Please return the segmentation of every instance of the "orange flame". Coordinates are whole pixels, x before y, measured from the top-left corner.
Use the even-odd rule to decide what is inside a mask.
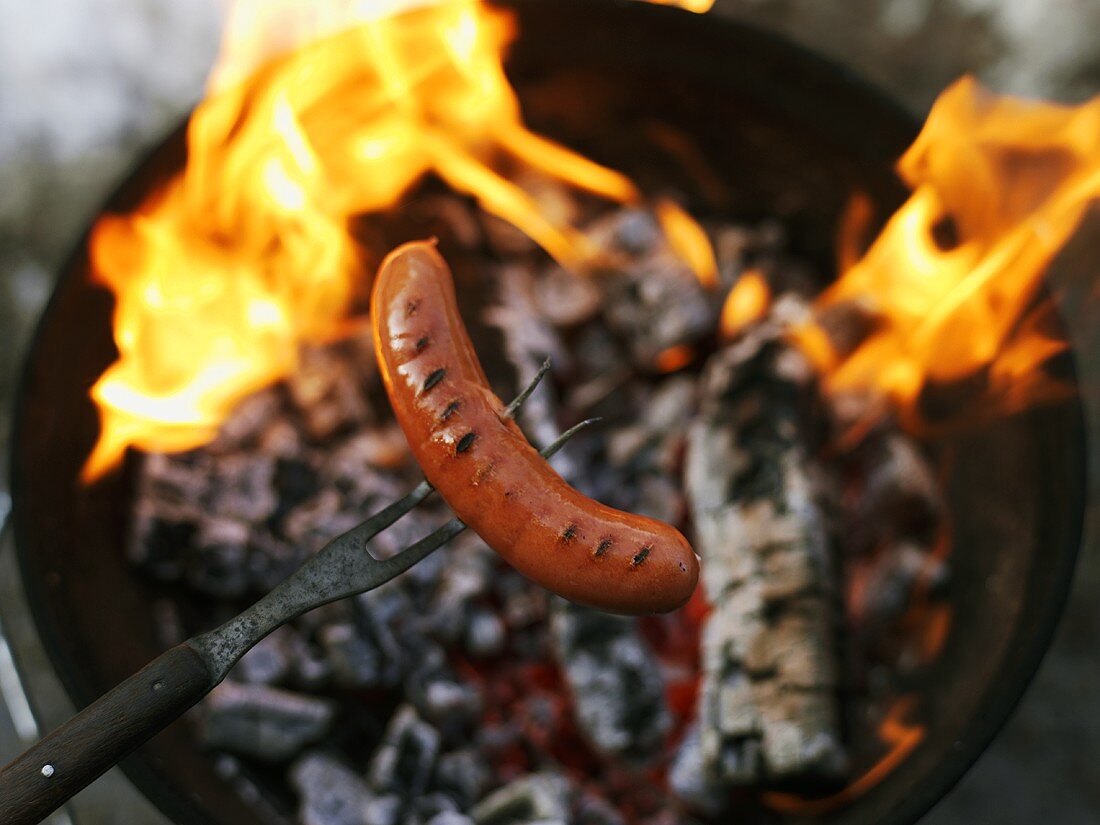
[[[770,306],[772,297],[769,285],[763,274],[759,270],[751,269],[742,273],[727,295],[722,308],[719,325],[722,336],[728,340],[734,337],[747,326],[764,317]]]
[[[1100,195],[1100,98],[1078,108],[993,96],[966,77],[947,89],[936,103],[920,136],[899,162],[899,172],[914,191],[871,246],[816,303],[819,310],[850,302],[872,307],[876,330],[849,356],[834,351],[822,329],[811,325],[797,331],[796,337],[824,375],[827,392],[881,395],[891,400],[907,428],[918,433],[1016,412],[1034,404],[1066,397],[1070,389],[1044,373],[1042,365],[1067,346],[1052,330],[1053,306],[1040,294],[1047,265],[1075,230],[1090,201]],[[930,386],[965,381],[974,383],[965,401],[965,418],[955,413],[932,423],[920,410],[921,394]]]
[[[294,371],[299,343],[336,335],[361,265],[347,226],[351,216],[389,208],[426,173],[435,172],[456,190],[474,195],[484,209],[513,223],[565,265],[579,267],[594,254],[584,234],[541,213],[532,196],[497,172],[493,162],[506,155],[560,181],[619,203],[641,200],[631,180],[526,130],[501,58],[513,34],[512,18],[472,0],[448,0],[409,11],[419,0],[380,0],[370,3],[237,0],[207,96],[188,124],[188,166],[130,215],[103,217],[94,229],[90,250],[94,274],[117,294],[114,327],[119,357],[91,390],[101,417],[101,436],[83,471],[88,481],[115,465],[127,447],[178,451],[206,443],[235,405],[253,391]],[[675,215],[675,230],[695,243],[686,253],[707,269],[703,231],[683,211]]]
[[[714,5],[717,0],[647,0],[649,2],[661,5],[666,5],[675,6],[692,12],[701,14],[709,11]]]

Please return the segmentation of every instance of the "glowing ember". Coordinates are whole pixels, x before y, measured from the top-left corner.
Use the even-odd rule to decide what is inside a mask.
[[[844,250],[840,259],[855,261],[817,302],[819,311],[851,303],[870,310],[877,327],[851,355],[834,352],[822,329],[812,326],[799,330],[797,338],[824,375],[827,392],[881,395],[891,401],[905,426],[918,434],[1013,413],[1040,402],[1062,399],[1072,390],[1042,370],[1044,363],[1065,349],[1067,343],[1052,331],[1053,307],[1040,293],[1047,264],[1074,231],[1090,201],[1100,193],[1100,98],[1077,108],[993,96],[966,77],[945,91],[936,103],[920,136],[899,162],[899,171],[914,192],[862,258]],[[930,421],[918,402],[927,387],[950,385],[968,381],[958,413]]]
[[[413,0],[368,4],[241,1],[234,7],[208,98],[197,108],[188,128],[188,166],[130,215],[104,217],[94,229],[90,250],[95,276],[116,293],[115,336],[120,356],[91,390],[101,415],[101,436],[83,471],[89,480],[115,465],[128,446],[170,452],[204,444],[240,399],[295,370],[298,344],[339,335],[353,283],[364,275],[346,225],[352,216],[389,208],[424,175],[433,171],[458,191],[474,195],[484,209],[511,222],[568,267],[580,268],[593,253],[583,234],[543,213],[529,194],[495,170],[494,162],[505,157],[616,203],[641,200],[630,180],[526,130],[501,59],[513,32],[512,19],[473,0],[449,0],[412,11]],[[712,278],[712,257],[704,233],[679,207],[666,207],[666,223],[702,280]]]

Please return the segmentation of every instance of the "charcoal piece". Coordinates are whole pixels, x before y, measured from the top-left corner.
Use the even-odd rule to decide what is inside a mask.
[[[292,766],[289,772],[290,783],[299,797],[298,819],[301,825],[367,825],[366,809],[375,798],[359,775],[337,759],[319,752],[310,752],[298,759]]]
[[[607,326],[627,343],[635,365],[650,370],[660,353],[671,347],[690,343],[711,333],[715,326],[720,305],[715,296],[707,292],[693,272],[674,252],[651,213],[640,210],[618,210],[590,226],[586,234],[608,257],[616,261],[611,270],[596,281],[603,291],[603,316]]]
[[[309,641],[295,628],[285,641],[290,653],[292,671],[290,679],[295,685],[307,690],[319,689],[331,681],[332,664],[322,651]]]
[[[393,666],[385,661],[384,655],[369,637],[362,635],[356,625],[349,621],[325,626],[321,629],[318,640],[325,652],[326,659],[331,668],[331,676],[335,685],[346,688],[360,688],[390,686],[397,682]]]
[[[949,568],[943,560],[936,558],[928,547],[911,541],[901,541],[883,547],[864,565],[863,580],[852,600],[850,610],[859,617],[859,626],[867,636],[880,637],[889,633],[895,621],[902,617],[909,607],[918,588],[923,587],[933,595],[940,594],[946,589],[950,576]]]
[[[258,642],[253,648],[246,652],[234,667],[231,676],[234,680],[254,684],[276,684],[284,681],[291,671],[293,650],[288,638],[295,631],[285,626],[276,630]]]
[[[555,597],[553,601],[551,631],[555,652],[574,700],[576,720],[579,728],[592,745],[602,753],[633,760],[645,759],[657,753],[672,722],[664,701],[664,685],[656,656],[641,636],[633,619],[605,614]]]
[[[475,658],[488,658],[498,655],[503,651],[507,637],[507,632],[503,621],[495,611],[487,608],[477,608],[471,611],[465,627],[464,643],[466,651]]]
[[[257,528],[252,532],[247,563],[247,575],[252,587],[256,592],[265,593],[277,586],[298,569],[308,556],[307,549],[273,534],[269,529]]]
[[[816,440],[808,413],[815,401],[812,375],[802,356],[782,340],[782,323],[764,320],[714,356],[704,370],[702,412],[689,431],[684,480],[696,528],[696,548],[703,558],[703,583],[714,609],[703,627],[698,749],[708,782],[721,786],[833,780],[845,769],[845,757],[840,737],[835,562],[828,538],[825,491],[838,484],[815,459]]]
[[[516,385],[523,387],[532,382],[544,361],[550,357],[554,371],[561,372],[570,369],[569,356],[556,329],[542,317],[534,295],[533,276],[529,268],[515,266],[502,268],[496,275],[496,300],[481,313],[486,323],[499,329],[504,340],[504,354],[516,371]],[[552,442],[560,433],[556,420],[558,401],[551,381],[545,379],[527,400],[516,416],[534,446],[543,447]],[[564,451],[550,461],[564,475],[568,475],[572,469]]]
[[[276,463],[273,480],[279,500],[279,510],[278,515],[282,516],[291,511],[303,502],[315,495],[319,487],[320,479],[317,467],[304,455],[280,458]]]
[[[251,450],[257,445],[272,422],[279,420],[284,404],[282,396],[278,390],[272,387],[252,393],[239,402],[228,417],[221,424],[216,438],[203,448],[203,452],[223,456],[232,454],[239,450]]]
[[[474,685],[446,679],[437,679],[428,683],[422,690],[423,700],[421,708],[424,717],[442,729],[449,727],[466,725],[476,720],[481,714],[483,703],[481,692]]]
[[[545,590],[534,585],[518,573],[511,569],[501,571],[494,581],[494,590],[502,605],[501,614],[507,627],[514,630],[529,627],[541,621],[547,614],[547,594]]]
[[[867,438],[855,459],[864,477],[855,510],[847,519],[857,531],[855,552],[900,535],[921,538],[929,536],[944,509],[941,492],[931,462],[913,441],[902,433],[880,431]]]
[[[515,779],[482,800],[471,810],[471,816],[477,825],[528,825],[536,822],[540,825],[565,825],[570,819],[570,810],[574,791],[568,779],[558,774],[545,772]]]
[[[437,814],[427,821],[426,825],[475,825],[474,820],[464,814],[453,811],[445,811]]]
[[[190,509],[148,498],[139,498],[134,506],[127,542],[127,552],[129,560],[151,576],[162,581],[177,581],[183,576],[189,551],[197,533],[200,517]]]
[[[400,825],[403,821],[402,813],[404,808],[403,802],[398,796],[391,794],[374,797],[366,804],[363,814],[364,825]]]
[[[335,536],[354,527],[363,520],[363,514],[349,511],[344,508],[339,493],[333,488],[323,488],[316,496],[298,506],[287,515],[282,524],[282,531],[290,543],[309,554],[316,553]]]
[[[249,589],[248,563],[250,528],[247,524],[227,518],[208,518],[201,523],[194,539],[193,550],[187,558],[186,580],[191,587],[202,593],[223,598],[231,598],[243,595]]]
[[[626,821],[622,814],[608,801],[589,792],[583,796],[577,806],[577,810],[573,822],[577,825],[626,825]]]
[[[283,417],[271,421],[258,437],[257,449],[278,461],[292,459],[303,452],[302,435],[292,422]]]
[[[137,495],[138,500],[152,500],[160,503],[184,505],[195,510],[195,504],[205,492],[214,457],[198,451],[171,454],[151,452],[144,454],[141,465]]]
[[[363,378],[361,371],[365,364],[354,364],[344,348],[332,346],[306,346],[301,349],[298,367],[286,381],[289,394],[302,420],[304,430],[311,438],[320,441],[331,437],[337,433],[371,421],[372,415],[363,390]]]
[[[468,810],[483,796],[492,778],[492,774],[483,754],[473,748],[465,748],[444,753],[438,761],[434,786],[451,796],[462,810]]]
[[[599,309],[601,298],[600,291],[591,278],[555,265],[551,265],[542,269],[534,280],[532,287],[533,297],[540,316],[556,326],[573,326],[591,319]]]
[[[416,218],[425,223],[423,237],[430,233],[437,234],[443,238],[451,238],[466,250],[475,250],[482,242],[482,232],[476,211],[469,202],[449,193],[417,198],[404,208],[414,213]]]
[[[255,524],[261,523],[274,513],[278,504],[274,481],[276,464],[272,457],[255,454],[232,453],[218,456],[207,479],[207,485],[199,500],[202,510],[212,516],[231,519],[246,523]]]
[[[308,745],[319,741],[327,734],[334,716],[334,707],[327,701],[263,685],[248,685],[227,681],[215,688],[201,704],[200,721],[201,739],[206,746],[252,757],[262,761],[280,761],[292,757]]]
[[[408,456],[407,443],[403,434],[396,425],[366,429],[349,436],[334,447],[324,464],[323,473],[327,484],[331,484],[342,493],[346,501],[353,507],[360,508],[373,501],[388,502],[402,496],[406,490],[393,476],[392,469],[401,465]]]
[[[415,815],[422,821],[426,822],[444,814],[455,814],[459,813],[459,807],[452,797],[444,793],[432,792],[423,795],[416,799],[412,805]]]
[[[367,770],[368,785],[378,793],[394,793],[405,799],[415,798],[426,791],[433,774],[440,747],[440,735],[432,726],[421,720],[412,706],[405,704],[396,710],[378,747],[375,751]]]

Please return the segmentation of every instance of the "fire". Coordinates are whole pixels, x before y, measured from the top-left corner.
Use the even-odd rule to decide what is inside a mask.
[[[299,344],[336,336],[344,326],[353,285],[365,276],[347,223],[353,216],[389,208],[427,173],[435,173],[457,191],[475,196],[485,210],[510,221],[565,265],[579,270],[594,254],[584,234],[541,213],[533,198],[497,170],[504,157],[613,202],[639,202],[642,197],[630,180],[524,128],[518,101],[505,76],[502,57],[514,33],[511,17],[473,0],[388,0],[366,4],[240,1],[234,6],[207,95],[188,124],[188,165],[129,215],[103,217],[94,228],[90,249],[94,275],[117,295],[113,330],[120,356],[91,389],[101,417],[101,436],[83,471],[89,481],[116,464],[127,447],[171,451],[195,447],[211,439],[221,421],[245,396],[295,370]],[[674,242],[704,281],[711,277],[712,256],[703,231],[678,207],[663,207]]]
[[[770,306],[772,297],[771,290],[765,277],[759,270],[750,269],[743,272],[728,294],[724,302],[720,318],[720,329],[723,336],[728,339],[735,337],[739,332],[752,323],[764,317]]]
[[[862,257],[842,249],[841,259],[854,261],[815,305],[819,312],[847,304],[871,310],[876,329],[850,355],[834,351],[822,328],[811,325],[797,331],[796,337],[824,375],[824,388],[832,394],[863,393],[888,399],[910,431],[925,433],[1019,411],[1037,403],[1064,398],[1071,390],[1044,371],[1043,365],[1067,346],[1053,328],[1053,305],[1041,292],[1047,265],[1072,234],[1090,203],[1100,194],[1100,98],[1077,108],[992,95],[965,77],[942,93],[918,138],[897,166],[913,193]],[[954,387],[964,400],[957,413],[932,417],[920,408],[923,395],[934,387]]]
[[[701,14],[709,11],[714,5],[717,0],[647,0],[650,2],[661,5],[666,5],[675,6],[692,12]]]

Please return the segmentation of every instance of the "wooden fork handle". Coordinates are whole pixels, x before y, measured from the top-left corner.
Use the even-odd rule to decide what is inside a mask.
[[[0,770],[0,823],[7,825],[32,825],[40,821],[199,701],[216,683],[205,662],[194,649],[184,643],[170,649],[76,715]]]

